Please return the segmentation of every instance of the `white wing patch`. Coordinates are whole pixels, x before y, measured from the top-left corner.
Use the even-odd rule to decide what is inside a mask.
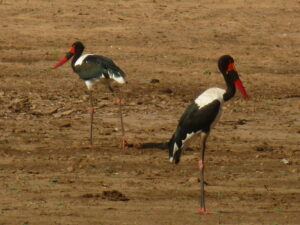
[[[182,141],[182,145],[184,145],[184,143],[190,139],[194,134],[194,132],[189,133],[187,134],[185,139],[183,140]]]
[[[201,133],[199,132],[195,132],[197,133],[192,132],[187,134],[185,139],[183,141],[182,139],[182,144],[181,149],[182,149],[187,146],[188,146],[188,145],[193,138],[191,137],[197,136],[198,133]],[[175,141],[173,149],[173,156],[175,155],[175,154],[179,149]],[[172,156],[172,161],[170,158],[171,163],[173,161],[173,157]]]
[[[75,66],[80,66],[84,60],[87,56],[92,55],[93,54],[85,54],[81,56],[80,56],[76,61],[74,65]]]
[[[199,109],[212,102],[215,100],[219,100],[221,104],[221,106],[224,101],[223,98],[223,96],[226,91],[224,89],[218,88],[210,88],[205,91],[199,96],[195,99],[195,103],[198,105]]]
[[[126,82],[124,78],[124,77],[119,76],[121,77],[117,77],[113,76],[113,80],[114,80],[118,83],[123,84],[127,83]]]
[[[176,143],[175,141],[173,151],[175,152],[179,149]]]
[[[108,73],[111,79],[112,79],[118,83],[123,84],[127,82],[125,80],[124,77],[120,76],[117,76],[109,70],[108,69]]]

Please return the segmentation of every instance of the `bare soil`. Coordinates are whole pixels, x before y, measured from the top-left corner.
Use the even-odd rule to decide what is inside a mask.
[[[241,225],[260,224],[273,225],[300,224],[300,63],[300,0],[294,0],[226,0],[222,1],[184,0],[79,0],[75,1],[59,0],[1,0],[0,5],[0,80],[0,225],[35,225],[45,224],[78,225],[154,225],[235,224]],[[199,156],[199,140],[194,141],[184,153],[181,163],[176,166],[169,163],[167,150],[163,147],[171,136],[183,111],[201,92],[210,87],[225,87],[224,81],[217,68],[217,59],[224,54],[231,54],[235,59],[235,64],[250,98],[246,102],[239,93],[225,105],[223,116],[209,137],[206,158],[206,177],[207,209],[216,213],[211,215],[198,215],[199,189],[197,163]],[[85,85],[71,69],[69,63],[56,70],[52,69],[78,39],[85,44],[87,53],[96,53],[111,58],[126,72],[128,84],[115,87],[119,95],[123,97],[126,130],[129,146],[125,151],[120,150],[119,142],[121,135],[118,109],[110,92],[100,85],[96,89],[95,140],[94,149],[89,149],[89,133],[88,94]]]

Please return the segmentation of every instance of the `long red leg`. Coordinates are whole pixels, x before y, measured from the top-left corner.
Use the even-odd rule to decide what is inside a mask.
[[[118,98],[117,97],[116,104],[119,105],[119,111],[121,126],[122,137],[121,138],[121,146],[122,150],[125,150],[125,148],[127,145],[127,141],[125,137],[125,131],[123,119],[122,104],[121,100]]]
[[[117,105],[119,105],[119,111],[121,126],[122,137],[121,138],[121,146],[122,150],[125,150],[125,148],[127,145],[127,141],[125,135],[125,130],[123,120],[122,103],[120,99],[121,98],[119,98],[115,96],[115,93],[113,89],[110,84],[109,80],[108,79],[106,83],[109,90],[110,90],[114,97],[116,97],[116,102],[114,103]]]
[[[90,148],[93,148],[93,119],[95,111],[94,108],[93,104],[92,91],[89,91],[90,95],[90,107],[89,112],[91,116],[90,119]]]
[[[198,213],[203,214],[210,214],[213,212],[209,212],[206,210],[205,203],[205,199],[204,182],[204,171],[205,167],[204,158],[205,153],[206,143],[209,133],[202,133],[201,142],[202,142],[201,155],[201,160],[200,158],[199,162],[200,178],[200,208],[198,211]]]

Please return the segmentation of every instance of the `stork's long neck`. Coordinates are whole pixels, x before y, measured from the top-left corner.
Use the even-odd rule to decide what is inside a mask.
[[[229,75],[223,73],[224,78],[226,82],[227,87],[226,91],[223,96],[224,101],[228,101],[229,100],[235,95],[236,89],[234,83],[230,78],[230,76],[227,76]]]

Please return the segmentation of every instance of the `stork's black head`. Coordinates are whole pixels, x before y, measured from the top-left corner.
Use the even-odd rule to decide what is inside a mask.
[[[229,55],[224,55],[220,57],[218,61],[218,66],[221,73],[223,74],[229,71],[228,69],[230,69],[229,66],[230,65],[234,65],[234,59]],[[234,66],[232,69],[235,70]]]
[[[229,91],[231,91],[231,97],[233,96],[235,92],[235,88],[232,86],[236,86],[242,94],[245,99],[249,98],[247,93],[243,86],[241,81],[240,80],[239,76],[234,64],[234,59],[229,55],[224,55],[220,57],[218,61],[218,66],[220,71],[223,75],[228,87],[232,87],[234,88],[229,88]]]
[[[78,52],[82,53],[85,47],[84,46],[82,43],[83,42],[78,41],[72,44],[72,48],[74,48],[74,52],[76,53],[80,53]]]
[[[71,56],[77,55],[79,57],[82,53],[84,49],[84,45],[80,42],[78,41],[74,43],[73,43],[71,48],[69,52],[68,51],[66,55],[59,63],[58,62],[54,68],[55,68],[55,69],[61,66],[71,58],[73,57]]]

